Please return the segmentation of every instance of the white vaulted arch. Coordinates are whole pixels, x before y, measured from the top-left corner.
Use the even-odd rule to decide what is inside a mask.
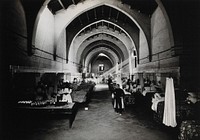
[[[65,32],[65,28],[76,18],[85,12],[92,9],[105,5],[115,9],[123,13],[124,14],[133,21],[138,28],[141,35],[142,34],[143,34],[145,38],[143,38],[146,43],[150,54],[151,54],[150,49],[149,51],[150,43],[150,20],[148,16],[145,16],[137,11],[134,10],[129,8],[129,6],[125,4],[122,4],[121,1],[117,0],[94,0],[96,1],[91,0],[87,0],[82,3],[78,3],[77,5],[72,5],[70,6],[65,10],[56,14],[55,17],[55,40],[55,44],[58,44],[58,41],[60,36],[62,32]]]
[[[89,63],[93,57],[97,54],[102,53],[109,54],[110,58],[113,58],[111,59],[112,61],[110,62],[114,62],[113,65],[117,65],[115,64],[120,61],[118,57],[111,49],[104,47],[99,47],[99,48],[92,50],[87,56],[86,55],[85,62],[83,62],[85,67],[88,67]]]
[[[81,44],[81,45],[78,49],[75,56],[76,56],[76,60],[74,61],[79,62],[80,62],[81,56],[76,54],[82,54],[82,53],[87,47],[87,46],[93,42],[98,41],[101,37],[102,39],[103,40],[108,40],[106,41],[111,42],[116,46],[118,47],[114,49],[117,50],[117,49],[121,50],[122,54],[121,54],[125,60],[126,59],[129,57],[129,53],[128,50],[127,50],[122,42],[121,43],[119,39],[118,41],[115,39],[110,37],[105,35],[106,34],[101,34],[101,36],[102,37],[96,36],[88,40]]]
[[[83,13],[91,9],[95,8],[99,6],[106,5],[113,8],[118,10],[130,18],[138,27],[141,31],[142,32],[146,32],[143,34],[150,34],[150,28],[149,17],[148,19],[141,14],[136,11],[130,9],[128,5],[120,3],[122,2],[118,0],[87,0],[82,3],[78,3],[76,6],[72,5],[70,6],[65,10],[55,15],[55,38],[57,41],[62,31],[77,17]]]
[[[69,49],[69,58],[72,58],[78,50],[81,45],[86,39],[90,37],[101,33],[106,34],[107,34],[116,38],[122,42],[126,48],[128,50],[132,50],[134,48],[135,50],[135,44],[134,42],[128,33],[122,28],[111,22],[105,20],[101,20],[96,22],[95,22],[85,27],[77,33],[75,37],[74,37]],[[113,25],[118,27],[121,31],[122,29],[122,33],[119,33],[119,31],[113,31],[113,30],[108,28],[105,26],[99,26],[96,30],[96,28],[92,30],[89,32],[83,33],[85,34],[80,34],[84,29],[94,24],[98,23],[100,22],[105,22]],[[126,33],[123,33],[124,32]]]
[[[54,20],[54,29],[53,27],[54,32],[51,47],[56,50],[56,46],[60,45],[59,44],[60,39],[62,39],[64,33],[65,35],[65,28],[75,19],[83,13],[89,10],[105,5],[110,7],[119,11],[125,15],[133,21],[140,31],[140,34],[142,34],[146,37],[144,39],[147,44],[151,41],[147,41],[150,39],[150,22],[149,17],[144,17],[144,15],[140,13],[139,12],[129,8],[129,5],[121,3],[121,1],[119,0],[86,0],[83,2],[81,2],[76,5],[70,5],[67,9],[60,11],[59,11],[54,15],[52,16]],[[46,32],[45,30],[43,33],[43,29],[35,27],[35,33],[33,36],[33,38],[37,36],[37,35],[41,33],[45,34]],[[44,43],[41,45],[42,47],[45,43],[48,44],[45,39],[45,35],[44,34],[42,40],[37,40],[38,44]],[[64,59],[66,55],[67,54],[60,52],[60,53],[60,57],[61,55]],[[38,22],[39,24],[35,26],[41,26],[40,21],[40,19],[44,18],[45,20],[44,16],[40,18]],[[43,6],[46,6],[45,8],[47,9],[47,5],[46,5],[49,0],[47,0]],[[39,12],[38,17],[41,16]],[[131,40],[133,45],[135,43]],[[62,47],[66,47],[63,44]]]

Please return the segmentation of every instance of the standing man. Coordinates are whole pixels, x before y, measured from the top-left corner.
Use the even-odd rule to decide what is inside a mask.
[[[114,108],[114,99],[115,101],[114,97],[115,91],[116,83],[111,82],[109,85],[109,90],[111,94],[112,100],[112,104]]]
[[[107,81],[109,89],[110,91],[111,89],[112,84],[111,86],[112,83],[112,80],[110,76]]]
[[[119,84],[117,84],[115,89],[114,96],[114,107],[115,111],[121,115],[124,108],[124,95],[125,95],[123,90],[121,89]]]

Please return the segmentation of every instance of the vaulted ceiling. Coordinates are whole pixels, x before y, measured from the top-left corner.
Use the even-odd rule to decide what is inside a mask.
[[[67,36],[66,51],[66,59],[69,60],[69,55],[72,42],[80,36],[81,37],[86,33],[96,31],[100,28],[106,27],[108,32],[113,32],[124,36],[119,38],[108,33],[101,32],[95,35],[92,35],[85,39],[83,43],[91,41],[91,38],[98,36],[98,34],[102,34],[104,37],[104,42],[111,42],[107,44],[111,44],[114,42],[121,42],[121,45],[110,45],[113,46],[117,46],[111,49],[113,56],[108,56],[114,66],[119,60],[121,62],[128,58],[131,50],[130,46],[139,54],[138,49],[139,51],[139,34],[141,29],[138,26],[136,22],[135,22],[123,12],[123,10],[106,5],[102,5],[93,7],[81,13],[76,17],[65,27],[65,31]],[[29,37],[32,37],[33,31],[34,22],[33,22],[36,18],[36,12],[32,8],[32,11],[30,3],[36,4],[31,6],[33,7],[42,7],[42,5],[46,4],[48,9],[50,10],[52,14],[56,16],[63,12],[67,12],[68,8],[75,6],[79,4],[84,3],[89,0],[41,0],[43,1],[38,0],[32,1],[34,0],[21,0],[29,16],[28,17],[32,20],[28,20],[30,28],[28,30]],[[120,2],[120,4],[128,6],[129,9],[132,10],[143,17],[147,18],[149,20],[152,14],[155,10],[158,5],[154,0],[115,0]],[[102,38],[97,41],[95,40],[89,44],[88,43],[88,48],[86,47],[81,51],[79,51],[80,56],[76,56],[82,59],[77,59],[76,63],[78,63],[81,65],[85,64],[85,58],[89,58],[86,56],[90,55],[91,49],[88,49],[89,48],[93,49],[104,46],[105,48],[109,48],[109,45],[102,43]],[[123,44],[124,37],[126,41],[133,43],[131,45]],[[118,56],[118,60],[114,60],[114,54]],[[148,37],[146,42],[149,42],[150,37]],[[106,40],[106,36],[111,39]],[[97,55],[102,52],[104,51],[99,51]],[[93,56],[92,61],[96,56]],[[145,27],[146,29],[150,27]],[[35,10],[36,11],[40,10]]]
[[[140,12],[145,14],[147,15],[151,15],[154,11],[157,6],[157,2],[156,4],[155,0],[121,0],[122,3],[130,5],[130,8],[139,10]],[[49,4],[48,2],[48,8],[53,12],[51,13],[56,14],[56,12],[61,11],[59,10],[67,9],[70,5],[75,4],[75,5],[79,3],[80,2],[84,2],[84,0],[50,0]],[[99,15],[96,16],[98,16],[99,18]],[[101,15],[102,16],[101,14],[100,17]]]

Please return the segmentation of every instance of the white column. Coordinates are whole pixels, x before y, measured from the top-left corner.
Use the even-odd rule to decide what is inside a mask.
[[[116,66],[116,74],[118,74],[118,68],[119,66],[117,61]]]
[[[129,50],[129,72],[130,76],[129,74],[130,77],[128,78],[131,78],[132,72],[132,60],[133,56],[132,58],[133,54],[133,51],[131,50]]]

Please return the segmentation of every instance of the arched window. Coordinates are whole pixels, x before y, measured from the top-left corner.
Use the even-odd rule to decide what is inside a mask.
[[[104,71],[104,64],[99,64],[99,69],[100,73],[102,71]]]

